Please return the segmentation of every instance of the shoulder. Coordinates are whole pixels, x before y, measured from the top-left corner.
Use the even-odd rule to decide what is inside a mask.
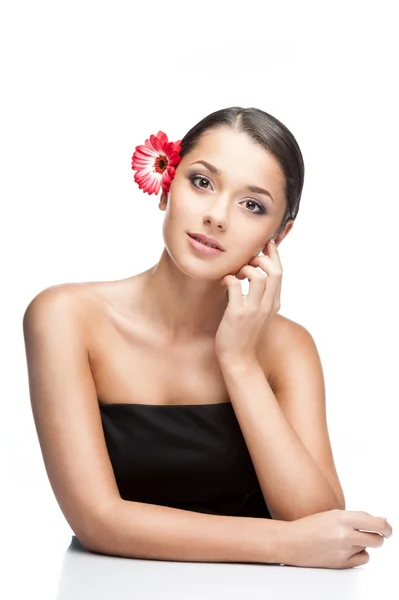
[[[276,386],[281,379],[287,377],[287,371],[295,365],[303,365],[304,361],[310,362],[319,361],[319,355],[315,341],[309,330],[303,325],[278,313],[268,326],[264,345],[262,361],[272,366],[269,368],[270,378],[270,383]]]
[[[62,325],[63,321],[74,322],[78,325],[85,325],[87,317],[91,313],[90,309],[93,305],[93,294],[90,288],[90,284],[80,283],[65,283],[48,287],[39,292],[28,304],[23,315],[23,328],[25,334],[29,332],[46,326],[58,328]]]
[[[312,343],[313,339],[311,334],[305,326],[280,314],[277,314],[270,324],[268,331],[268,342],[272,345],[274,349],[283,349],[288,350],[298,344],[307,343]]]

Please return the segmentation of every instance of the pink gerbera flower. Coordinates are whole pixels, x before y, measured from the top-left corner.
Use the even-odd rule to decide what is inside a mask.
[[[149,194],[153,193],[158,194],[162,184],[162,190],[165,194],[169,191],[171,182],[175,174],[175,168],[181,160],[179,153],[181,149],[180,144],[181,140],[174,142],[168,142],[168,137],[164,132],[158,131],[157,135],[150,135],[150,138],[146,140],[144,145],[136,146],[135,151],[132,157],[132,169],[136,171],[134,178],[140,189]]]

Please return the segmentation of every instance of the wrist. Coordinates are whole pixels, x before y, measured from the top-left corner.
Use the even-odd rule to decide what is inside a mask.
[[[294,564],[289,560],[292,560],[290,555],[291,551],[291,533],[290,522],[272,519],[261,519],[261,523],[259,527],[259,532],[263,539],[263,551],[262,562],[274,564]]]
[[[278,540],[276,540],[275,554],[277,562],[280,564],[289,565],[296,565],[294,553],[294,533],[291,521],[275,521],[278,526]]]
[[[219,359],[219,364],[222,371],[241,372],[247,372],[251,370],[255,370],[261,367],[260,363],[256,357],[238,357],[226,357],[222,359]]]

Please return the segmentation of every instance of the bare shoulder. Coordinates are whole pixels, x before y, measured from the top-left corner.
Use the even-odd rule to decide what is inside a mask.
[[[51,327],[52,321],[54,326],[60,325],[60,320],[64,317],[68,319],[74,319],[80,327],[80,332],[85,333],[88,322],[88,318],[92,313],[92,309],[96,302],[96,295],[93,291],[92,283],[63,283],[46,288],[39,292],[29,303],[25,310],[23,317],[23,322],[24,332],[28,332],[28,328],[32,328],[36,326],[41,327],[47,321]]]
[[[96,284],[93,282],[86,282],[82,283],[65,283],[53,285],[43,289],[29,302],[26,311],[32,306],[43,302],[71,303],[75,302],[77,304],[90,296],[93,296],[93,289]]]
[[[296,356],[298,360],[306,355],[310,358],[319,359],[318,351],[313,337],[309,330],[303,325],[278,313],[268,325],[262,357],[262,361],[266,364],[273,365],[268,369],[269,375],[269,381],[274,388],[281,379],[287,377],[287,364],[291,368]]]
[[[287,350],[298,343],[309,341],[312,336],[307,328],[299,323],[280,314],[277,314],[270,324],[268,331],[268,343],[273,344],[274,349],[282,347]]]

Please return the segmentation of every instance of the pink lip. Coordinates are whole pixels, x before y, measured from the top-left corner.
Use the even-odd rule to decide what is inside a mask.
[[[204,254],[209,255],[214,255],[222,253],[222,250],[208,246],[200,242],[199,242],[193,238],[188,234],[188,240],[191,246],[196,250]]]
[[[222,251],[224,251],[224,249],[219,242],[215,239],[200,233],[189,233],[187,234],[191,237],[196,237],[200,239],[202,241],[207,242],[216,246]]]

